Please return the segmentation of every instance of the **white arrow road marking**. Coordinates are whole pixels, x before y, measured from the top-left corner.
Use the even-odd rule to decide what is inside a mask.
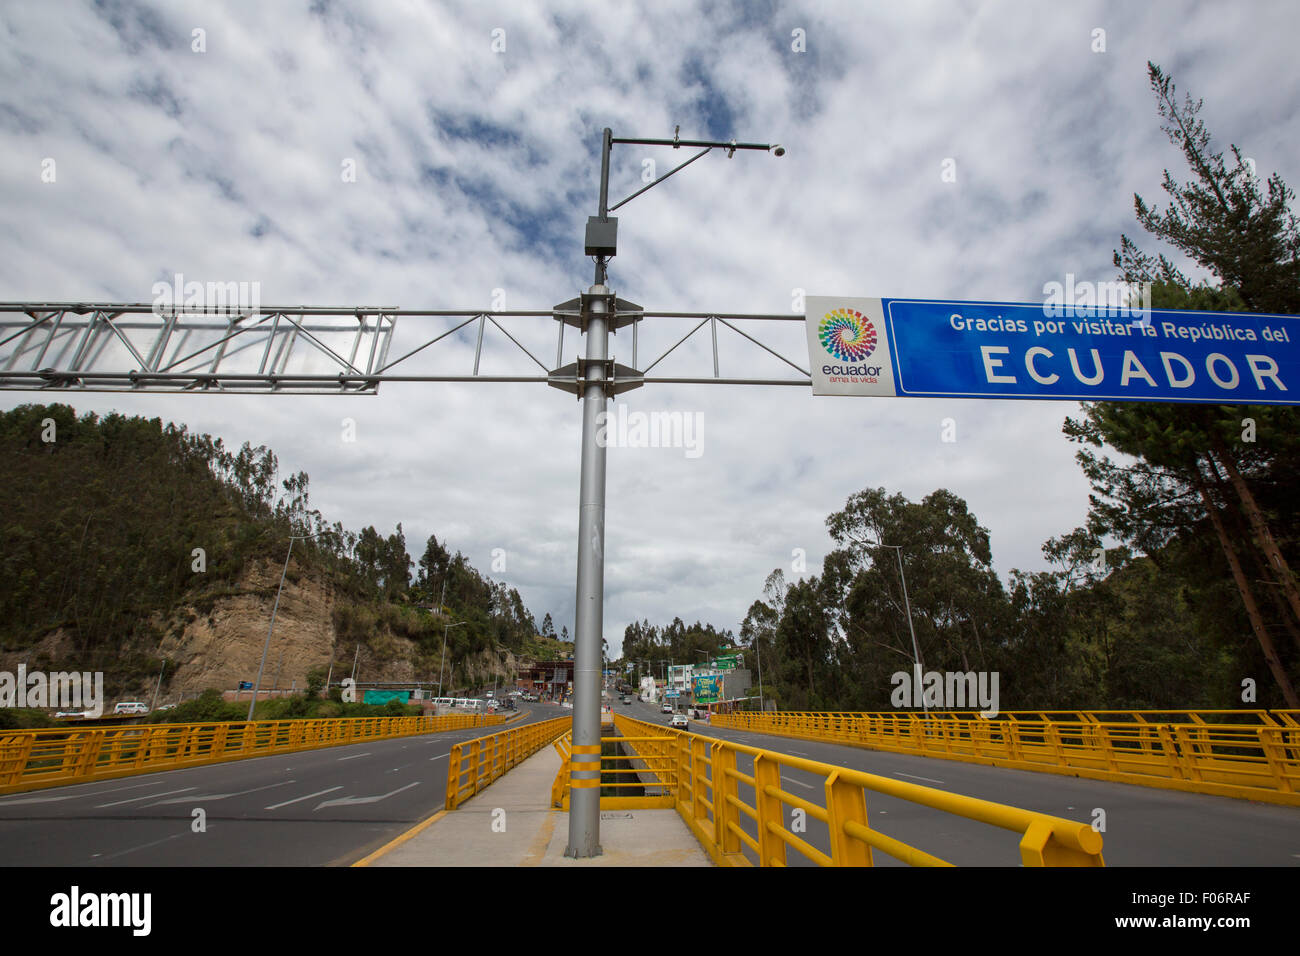
[[[899,772],[895,772],[896,775],[913,779],[922,780],[939,784],[943,784],[944,781],[926,777],[907,774]]]
[[[421,781],[417,781],[382,795],[363,797],[345,797],[323,802],[316,807],[316,811],[329,806],[341,806],[377,803],[403,791],[419,785]]]
[[[371,755],[371,752],[367,752],[365,753],[359,754],[338,758],[339,762],[348,760]]]
[[[266,810],[273,810],[295,803],[332,792],[342,788],[340,784],[330,788],[270,806],[263,808]]]
[[[195,787],[189,787],[178,790],[169,791],[162,793],[148,795],[96,806],[96,809],[112,807],[129,803],[145,800],[153,799],[157,797],[165,796],[192,791],[196,789]]]
[[[206,801],[222,800],[233,796],[237,796],[291,784],[297,781],[290,780],[248,790],[231,793],[197,794],[160,801],[146,806],[157,806],[190,802],[199,800]]]

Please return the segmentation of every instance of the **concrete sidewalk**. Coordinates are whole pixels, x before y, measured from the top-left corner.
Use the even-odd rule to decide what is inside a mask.
[[[382,851],[366,865],[395,867],[464,866],[568,866],[712,866],[712,862],[674,809],[602,811],[600,837],[603,855],[578,861],[564,857],[568,836],[568,813],[550,808],[551,788],[562,761],[553,746],[547,746],[477,795],[418,832]]]

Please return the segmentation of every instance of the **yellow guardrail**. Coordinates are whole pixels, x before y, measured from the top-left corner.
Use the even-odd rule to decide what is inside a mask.
[[[1083,777],[1300,806],[1300,711],[1213,711],[1007,712],[988,720],[970,712],[914,713],[742,713],[715,715],[710,722],[718,727],[1019,769],[1059,773]]]
[[[0,795],[56,786],[304,750],[500,723],[496,715],[446,715],[442,716],[346,718],[176,724],[136,724],[97,729],[47,729],[0,731]]]
[[[670,808],[676,806],[676,760],[656,750],[654,743],[671,738],[618,736],[601,736],[600,779],[599,786],[601,793],[599,804],[602,810]],[[552,807],[568,810],[572,764],[572,735],[570,731],[553,744],[561,757],[561,765],[552,786]],[[635,749],[632,755],[612,753],[613,748],[627,743]],[[641,796],[619,791],[637,790],[643,791]],[[608,724],[613,725],[616,718],[612,715]],[[592,769],[589,764],[578,769]]]
[[[572,716],[565,716],[522,726],[454,745],[450,753],[445,808],[453,811],[460,803],[484,789],[509,770],[562,735],[572,726]]]
[[[672,776],[663,780],[675,786],[676,810],[718,865],[785,866],[791,850],[822,866],[871,866],[875,849],[913,866],[949,866],[943,859],[880,832],[868,821],[867,794],[882,794],[1018,833],[1021,859],[1025,866],[1104,866],[1101,835],[1088,824],[912,784],[854,770],[671,729],[617,715],[614,723],[641,756],[673,761]],[[787,807],[826,824],[831,853],[820,850],[795,832]],[[823,778],[822,797],[807,799],[782,789],[782,770],[802,771]],[[754,763],[752,776],[737,769],[737,754],[752,756]]]

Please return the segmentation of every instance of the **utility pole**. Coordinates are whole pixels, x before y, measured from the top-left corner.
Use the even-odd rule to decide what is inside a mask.
[[[165,669],[166,659],[164,658],[160,671],[154,695],[150,708],[151,712],[156,709],[158,696],[161,688],[161,683]]]
[[[254,714],[254,710],[272,637],[275,619],[292,553],[294,541],[300,539],[305,540],[323,532],[316,532],[308,535],[289,535],[290,542],[271,617],[266,640],[257,676],[249,706],[247,720],[252,722]]]

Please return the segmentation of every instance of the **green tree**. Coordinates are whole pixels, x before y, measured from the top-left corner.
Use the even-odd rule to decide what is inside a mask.
[[[1066,434],[1097,449],[1106,445],[1139,459],[1135,466],[1120,465],[1085,450],[1079,456],[1096,492],[1089,525],[1095,534],[1111,534],[1149,555],[1178,537],[1209,531],[1217,541],[1265,665],[1287,707],[1300,707],[1294,684],[1295,653],[1300,647],[1300,589],[1289,566],[1298,519],[1288,490],[1300,472],[1300,433],[1293,408],[1096,403],[1085,407],[1083,420],[1066,420]],[[1147,64],[1165,134],[1183,154],[1194,179],[1180,185],[1166,169],[1162,185],[1171,202],[1163,212],[1134,197],[1137,220],[1149,233],[1177,248],[1213,276],[1215,283],[1194,284],[1162,253],[1151,257],[1124,235],[1113,259],[1126,282],[1151,282],[1153,307],[1256,311],[1292,314],[1300,312],[1300,228],[1291,210],[1292,192],[1275,172],[1265,186],[1234,144],[1231,163],[1211,148],[1211,138],[1199,115],[1202,101],[1178,100],[1173,82],[1154,64]],[[1272,633],[1284,631],[1293,647],[1279,647]],[[1249,423],[1253,440],[1243,441]]]

